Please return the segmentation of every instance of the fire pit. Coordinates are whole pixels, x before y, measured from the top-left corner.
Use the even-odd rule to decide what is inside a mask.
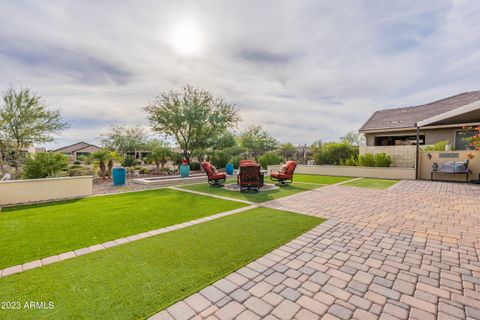
[[[265,183],[260,187],[258,189],[259,192],[275,190],[279,187],[273,184]],[[230,184],[225,184],[223,188],[227,190],[232,191],[240,192],[240,187],[238,184],[232,183]]]

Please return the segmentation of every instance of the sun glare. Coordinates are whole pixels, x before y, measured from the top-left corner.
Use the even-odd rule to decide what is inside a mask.
[[[197,27],[192,24],[182,24],[174,27],[171,32],[170,37],[170,43],[176,52],[181,55],[189,56],[197,54],[201,51],[202,39]]]

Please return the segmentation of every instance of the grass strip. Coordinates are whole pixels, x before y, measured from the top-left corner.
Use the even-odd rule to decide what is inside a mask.
[[[323,222],[321,218],[264,208],[258,208],[208,222],[82,256],[0,279],[0,301],[19,301],[22,307],[18,310],[10,310],[0,309],[0,319],[132,319],[145,318],[192,294],[252,261],[262,256]],[[23,308],[25,301],[53,302],[55,308],[46,310],[35,310]]]

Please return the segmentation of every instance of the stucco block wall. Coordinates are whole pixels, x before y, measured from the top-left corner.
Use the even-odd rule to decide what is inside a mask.
[[[439,165],[442,163],[449,161],[463,161],[468,159],[467,154],[473,154],[474,158],[469,160],[469,168],[472,172],[472,175],[470,175],[470,180],[479,179],[480,169],[480,151],[461,151],[439,152],[429,152],[421,151],[419,159],[420,163],[419,165],[420,169],[419,173],[420,179],[430,180],[430,174],[432,170],[432,166],[436,161]],[[465,181],[465,174],[457,175],[436,173],[434,176],[434,179],[442,180],[457,181]],[[443,154],[447,153],[451,155],[457,155],[453,158],[440,158],[440,154],[444,153]],[[429,153],[431,155],[431,159],[427,158]]]
[[[389,167],[391,168],[370,167],[348,166],[317,165],[316,165],[298,165],[294,173],[303,174],[332,175],[335,176],[363,177],[368,178],[397,179],[415,179],[415,170],[412,168],[397,168]],[[268,166],[268,172],[280,170],[280,166]]]
[[[5,205],[9,205],[25,203],[76,198],[89,196],[92,195],[92,188],[93,176],[83,176],[81,177],[56,178],[23,180],[17,180],[0,182],[0,206]]]

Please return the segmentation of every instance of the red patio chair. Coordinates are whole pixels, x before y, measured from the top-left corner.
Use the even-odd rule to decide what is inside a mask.
[[[252,161],[244,161],[240,163],[239,172],[237,176],[237,183],[239,186],[241,192],[245,190],[253,190],[258,192],[262,184],[262,176],[260,170],[260,166]]]
[[[282,165],[282,169],[277,172],[273,172],[270,174],[270,178],[272,181],[276,181],[283,185],[288,183],[288,184],[292,182],[293,180],[293,174],[297,165],[298,164],[294,161],[287,161],[285,165]]]
[[[201,163],[202,167],[206,173],[208,178],[208,182],[210,186],[218,186],[223,185],[226,179],[226,173],[221,172],[217,172],[215,168],[208,162],[205,161]]]

